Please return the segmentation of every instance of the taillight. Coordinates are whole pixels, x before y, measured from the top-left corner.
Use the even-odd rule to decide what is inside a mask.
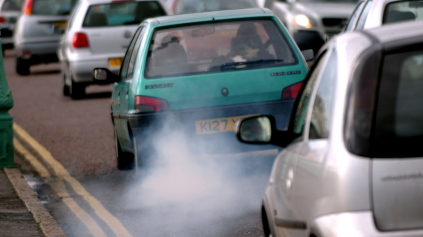
[[[32,10],[33,0],[27,0],[23,6],[22,10],[23,14],[27,15],[31,15]]]
[[[85,33],[77,32],[75,33],[74,34],[72,40],[73,46],[75,49],[80,48],[85,48],[89,47],[89,42],[86,34]]]
[[[5,18],[1,16],[0,17],[0,23],[4,23],[5,22]]]
[[[304,82],[300,82],[298,83],[297,83],[285,88],[282,93],[282,100],[293,99],[295,99],[297,96],[300,90],[303,83]]]
[[[162,99],[152,97],[140,96],[136,96],[134,102],[135,112],[138,113],[149,112],[153,112],[169,110],[170,108],[167,101]]]

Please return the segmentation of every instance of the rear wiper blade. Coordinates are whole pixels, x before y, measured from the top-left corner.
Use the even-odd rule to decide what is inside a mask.
[[[271,59],[265,60],[261,59],[261,60],[252,61],[238,62],[233,62],[222,64],[221,67],[222,69],[227,68],[240,66],[245,65],[261,64],[264,63],[277,63],[284,62],[284,60],[280,59]]]

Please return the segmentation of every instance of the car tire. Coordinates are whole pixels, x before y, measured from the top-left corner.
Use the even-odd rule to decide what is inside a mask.
[[[66,86],[66,80],[64,74],[63,77],[63,95],[66,96],[70,96],[70,88],[67,84]]]
[[[87,87],[83,84],[74,82],[74,80],[71,80],[71,86],[69,88],[70,95],[73,100],[74,98],[74,100],[83,98],[85,95],[85,87]]]
[[[114,138],[116,154],[117,164],[117,168],[120,170],[130,170],[134,169],[135,160],[133,154],[128,152],[123,152],[120,145],[117,135],[116,128],[114,128]]]
[[[274,235],[272,233],[271,229],[267,216],[266,212],[263,206],[262,209],[262,213],[261,211],[262,216],[262,220],[264,235],[266,237],[273,237]]]
[[[16,63],[16,70],[17,74],[24,76],[30,74],[30,63],[26,60],[19,58],[17,58]]]

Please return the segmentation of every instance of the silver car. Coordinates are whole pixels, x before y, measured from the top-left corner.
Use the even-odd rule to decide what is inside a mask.
[[[366,0],[359,2],[347,25],[345,29],[346,32],[350,31],[368,29],[379,27],[385,24],[393,23],[397,22],[418,20],[423,19],[423,1],[409,0],[405,0],[400,1],[396,0]]]
[[[312,49],[316,55],[318,50],[324,43],[327,38],[339,33],[344,27],[357,4],[358,0],[267,0],[266,4],[284,24],[293,37],[301,50]]]
[[[144,32],[136,31],[143,20],[152,17],[167,15],[169,14],[164,2],[156,0],[121,1],[107,0],[80,0],[72,14],[65,32],[60,44],[58,55],[62,66],[63,86],[63,95],[69,95],[74,99],[84,97],[86,85],[94,84],[92,73],[94,68],[107,68],[114,73],[119,74],[119,70],[126,51],[134,35],[144,34]]]
[[[21,75],[28,75],[30,72],[30,66],[42,63],[46,63],[57,62],[58,60],[56,52],[69,15],[77,0],[26,0],[22,9],[22,14],[18,20],[14,34],[14,42],[16,57],[16,72]]]
[[[208,11],[233,10],[238,9],[256,8],[259,7],[257,0],[172,0],[168,2],[170,8],[175,15],[193,13],[198,13]]]
[[[0,34],[2,46],[3,54],[4,54],[5,49],[9,49],[13,48],[13,34],[15,27],[16,22],[21,13],[21,9],[23,0],[0,0]]]
[[[295,105],[287,130],[281,131],[275,129],[274,117],[258,115],[241,120],[236,129],[239,140],[249,143],[275,144],[284,148],[275,161],[269,182],[262,203],[262,218],[266,236],[302,236],[306,237],[377,236],[423,236],[423,151],[421,147],[423,138],[423,22],[394,24],[376,29],[348,33],[333,39],[323,47],[305,81]]]

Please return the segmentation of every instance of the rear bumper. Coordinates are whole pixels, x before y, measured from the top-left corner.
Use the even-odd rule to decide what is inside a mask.
[[[109,68],[108,62],[107,57],[106,59],[94,60],[90,60],[78,61],[70,62],[70,71],[72,72],[73,80],[76,82],[80,83],[84,83],[95,84],[95,82],[93,79],[93,70],[96,68],[107,68],[111,71],[116,74],[120,74],[119,73],[120,68]]]
[[[208,153],[222,153],[238,151],[248,151],[270,149],[274,149],[277,147],[270,145],[249,145],[239,142],[236,138],[234,132],[227,132],[208,134],[197,134],[195,122],[202,120],[243,116],[256,114],[269,115],[273,115],[277,122],[278,129],[283,130],[285,129],[294,101],[279,101],[228,106],[175,111],[170,112],[123,115],[118,116],[119,118],[128,119],[130,125],[134,136],[140,137],[144,140],[151,140],[144,138],[158,135],[171,136],[172,132],[183,133],[189,143]]]
[[[384,237],[412,237],[423,236],[423,229],[418,230],[396,231],[384,232],[380,232],[376,227],[374,222],[373,213],[370,211],[362,211],[360,212],[349,212],[333,214],[322,216],[316,219],[311,227],[311,231],[318,236],[333,237],[350,236],[354,236],[361,237],[359,236]]]
[[[22,54],[22,52],[27,51],[31,52],[31,57],[27,60],[29,60],[31,64],[47,63],[54,62],[58,62],[58,58],[56,53],[59,45],[59,41],[49,41],[47,42],[28,42],[15,44],[15,51],[17,56],[20,57]]]

